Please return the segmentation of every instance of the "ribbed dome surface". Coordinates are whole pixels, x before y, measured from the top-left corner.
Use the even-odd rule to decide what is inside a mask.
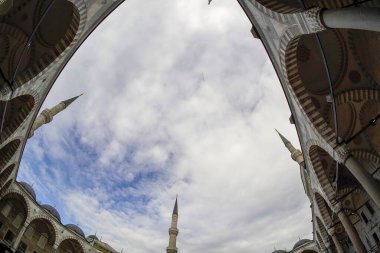
[[[19,182],[19,183],[27,192],[31,197],[33,197],[34,200],[36,200],[36,195],[34,189],[33,190],[32,186],[25,182]]]
[[[85,235],[82,229],[76,225],[74,224],[67,224],[66,227],[71,230],[80,235],[84,238],[85,238]]]
[[[61,218],[59,212],[53,207],[49,205],[45,204],[46,205],[40,205],[56,218],[60,221],[61,221]]]
[[[311,240],[307,239],[302,239],[300,240],[294,245],[293,250],[307,243],[311,242]]]

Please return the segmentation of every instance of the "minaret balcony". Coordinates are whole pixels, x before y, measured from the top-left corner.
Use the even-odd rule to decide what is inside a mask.
[[[178,229],[174,228],[169,228],[169,235],[178,235],[179,231]]]

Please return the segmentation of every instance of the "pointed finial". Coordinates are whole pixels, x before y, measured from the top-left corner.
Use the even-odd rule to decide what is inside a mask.
[[[282,140],[285,145],[291,142],[285,138],[276,128],[275,130],[278,134]]]
[[[173,215],[178,215],[178,195],[177,195],[174,208],[173,211]]]
[[[84,94],[83,92],[82,94],[81,94],[77,96],[64,101],[62,101],[65,105],[67,107],[78,98]]]

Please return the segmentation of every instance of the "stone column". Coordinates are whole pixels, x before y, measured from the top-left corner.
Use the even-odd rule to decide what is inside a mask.
[[[322,10],[320,7],[315,7],[302,12],[301,16],[302,15],[305,21],[305,24],[309,33],[314,33],[322,31],[331,28],[352,29],[356,29],[373,31],[380,32],[380,7],[354,7],[350,8],[330,9],[326,9]]]
[[[29,225],[25,222],[23,226],[19,232],[17,237],[15,241],[12,245],[12,247],[14,250],[15,251],[16,251],[21,241],[22,237],[24,234],[28,226]]]
[[[372,200],[374,201],[378,208],[380,208],[380,183],[371,176],[366,170],[354,157],[350,156],[348,156],[344,161],[343,163],[352,174],[359,182],[361,185],[366,191]]]
[[[356,252],[357,253],[365,253],[367,252],[364,245],[361,240],[358,233],[347,216],[342,209],[340,204],[337,204],[334,208],[334,212],[337,213],[338,217],[342,224],[345,229],[346,232],[351,241]]]
[[[342,246],[335,233],[335,228],[330,228],[329,230],[328,228],[328,233],[331,237],[336,249],[337,253],[344,253],[343,247]]]
[[[349,8],[331,9],[322,10],[320,18],[322,23],[328,28],[358,29],[362,30],[366,30],[380,32],[380,8],[376,7],[353,7]]]

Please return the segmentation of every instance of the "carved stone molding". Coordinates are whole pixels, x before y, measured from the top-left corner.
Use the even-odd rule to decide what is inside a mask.
[[[335,233],[335,227],[330,227],[332,228],[328,228],[327,231],[330,236],[333,236]]]
[[[321,12],[321,8],[317,7],[306,10],[302,14],[303,16],[309,29],[310,34],[311,33],[315,33],[323,31],[327,29],[323,24],[321,21],[320,12]]]
[[[339,163],[344,164],[345,164],[346,160],[351,156],[351,152],[344,146],[346,145],[342,145],[334,150],[334,159],[338,161]]]

